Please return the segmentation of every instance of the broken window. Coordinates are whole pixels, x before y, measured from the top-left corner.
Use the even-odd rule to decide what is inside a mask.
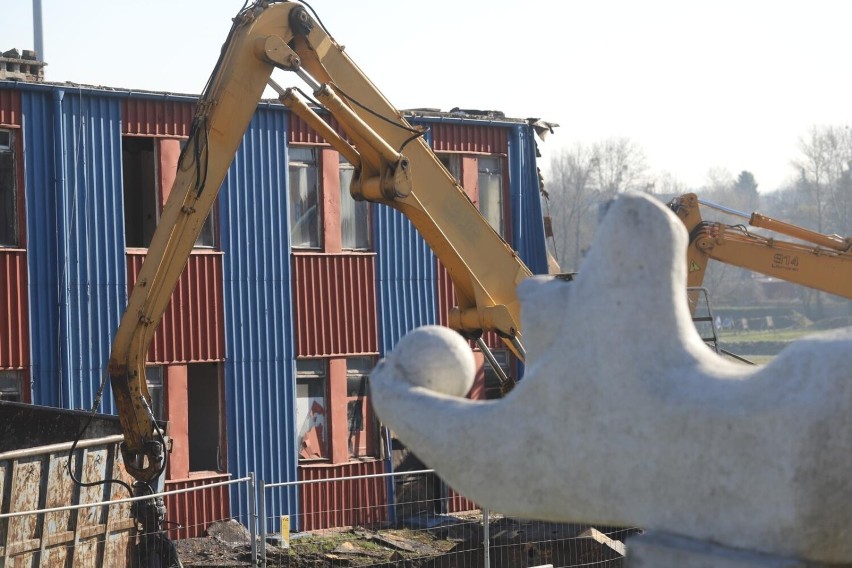
[[[296,429],[298,433],[299,453],[300,459],[325,459],[330,458],[328,438],[328,426],[329,422],[327,398],[327,372],[326,361],[319,359],[305,359],[296,361],[297,378],[296,383]]]
[[[371,357],[355,357],[346,359],[347,371],[346,377],[348,434],[348,446],[349,456],[355,458],[376,456],[376,443],[377,431],[375,419],[369,399],[368,377],[376,361]]]
[[[18,197],[16,159],[14,146],[15,138],[14,133],[10,130],[0,130],[0,246],[8,246],[12,247],[19,246],[18,205]]]
[[[438,157],[440,161],[451,175],[454,177],[457,183],[461,184],[461,160],[459,154],[440,154]]]
[[[341,154],[339,167],[340,203],[340,216],[342,239],[342,249],[347,250],[365,250],[371,247],[370,231],[370,206],[368,201],[357,201],[351,196],[349,188],[355,173],[355,168]]]
[[[490,224],[502,237],[506,237],[505,227],[502,165],[500,157],[479,157],[478,162],[478,185],[479,207],[480,211]]]
[[[224,471],[224,439],[221,386],[222,382],[220,367],[217,363],[187,364],[188,437],[189,463],[189,471]]]
[[[148,248],[156,228],[159,212],[159,203],[156,180],[156,167],[154,139],[142,137],[123,137],[122,142],[124,213],[126,248]]]
[[[498,374],[486,359],[483,364],[484,378],[484,387],[486,399],[499,399],[503,397],[500,378]],[[509,352],[505,350],[497,350],[493,349],[491,352],[504,374],[511,379],[512,377]]]
[[[23,372],[15,370],[4,370],[0,372],[0,400],[14,402],[24,402],[23,389]]]
[[[294,147],[289,148],[289,193],[291,244],[293,248],[321,248],[322,244],[321,231],[320,198],[318,180],[318,163],[316,149],[309,147]]]
[[[217,223],[216,208],[215,202],[203,225],[194,245],[197,248],[216,248],[216,229]],[[187,140],[180,140],[180,148],[182,154],[187,143]]]
[[[165,420],[164,394],[163,387],[163,366],[151,366],[146,368],[146,380],[148,391],[150,398],[149,402],[153,415],[156,420]]]

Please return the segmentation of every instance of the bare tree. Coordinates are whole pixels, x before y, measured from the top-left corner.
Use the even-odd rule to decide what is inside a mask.
[[[644,151],[636,144],[627,138],[612,138],[587,146],[579,143],[556,154],[551,160],[551,169],[547,186],[553,218],[552,223],[558,258],[563,270],[577,270],[597,226],[600,207],[618,193],[630,190],[652,190]]]
[[[814,126],[799,141],[800,156],[792,162],[799,174],[797,188],[809,197],[808,208],[812,216],[812,224],[818,232],[836,232],[842,234],[848,234],[852,228],[852,132],[849,126],[832,126],[818,127]]]
[[[551,158],[551,171],[547,185],[554,217],[552,221],[557,258],[563,270],[576,270],[581,260],[583,249],[589,242],[595,225],[590,223],[589,214],[599,201],[599,196],[593,182],[593,171],[594,155],[591,149],[581,144],[577,144],[570,148],[564,149]]]
[[[593,145],[592,150],[594,157],[594,174],[596,185],[602,195],[612,199],[617,193],[631,190],[638,191],[650,191],[654,188],[648,176],[647,160],[644,152],[638,144],[627,138],[609,138]]]

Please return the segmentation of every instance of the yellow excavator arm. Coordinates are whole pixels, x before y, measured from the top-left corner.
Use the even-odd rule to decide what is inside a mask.
[[[357,173],[350,189],[353,197],[390,205],[408,217],[446,268],[455,286],[458,306],[450,315],[450,326],[471,337],[488,330],[496,331],[516,354],[522,356],[519,301],[514,290],[519,282],[532,274],[509,245],[493,229],[427,145],[420,133],[392,106],[302,5],[292,2],[258,2],[243,10],[236,18],[220,58],[199,103],[189,139],[179,161],[176,178],[113,343],[108,370],[125,438],[122,448],[126,469],[136,480],[149,481],[158,477],[164,466],[163,438],[152,416],[145,378],[145,364],[150,342],[259,101],[268,83],[279,92],[281,101],[310,124],[354,165]],[[310,86],[314,95],[343,128],[346,138],[341,136],[293,91],[280,87],[269,79],[274,67],[295,72]]]
[[[711,259],[843,297],[852,299],[852,238],[818,233],[756,213],[747,214],[699,198],[694,194],[686,194],[673,200],[668,204],[684,223],[689,233],[689,245],[687,250],[688,282],[689,287],[701,287],[708,261]],[[699,206],[716,209],[748,220],[748,226],[703,221]],[[748,227],[763,228],[798,240],[794,241],[781,240],[750,231]]]

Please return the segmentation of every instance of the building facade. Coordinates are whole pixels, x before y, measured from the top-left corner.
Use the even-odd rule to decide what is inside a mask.
[[[252,472],[267,483],[387,472],[390,462],[389,444],[369,405],[368,376],[373,365],[406,333],[419,325],[442,323],[453,304],[452,282],[405,216],[389,208],[352,200],[347,190],[354,168],[317,134],[278,103],[263,103],[258,106],[149,351],[147,379],[155,415],[169,421],[172,445],[165,489],[191,487]],[[53,84],[0,81],[0,397],[47,406],[90,409],[103,380],[112,339],[176,174],[177,161],[194,113],[195,97]],[[476,115],[419,111],[410,113],[409,121],[429,127],[428,142],[486,217],[535,273],[546,273],[547,265],[533,130],[528,121]],[[210,490],[200,498],[174,497],[169,504],[170,519],[186,527],[176,537],[201,535],[206,519],[245,515],[249,495],[238,490]],[[330,489],[310,484],[300,494],[290,488],[266,505],[270,517],[317,508]],[[346,486],[344,492],[356,499],[388,499],[383,483]],[[522,372],[496,336],[486,339],[512,375]],[[350,524],[349,519],[312,516],[301,529]],[[101,411],[115,413],[108,385]],[[487,396],[482,379],[474,396]]]

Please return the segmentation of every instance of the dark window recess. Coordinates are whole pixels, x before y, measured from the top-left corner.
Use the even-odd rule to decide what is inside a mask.
[[[154,138],[130,137],[123,137],[122,144],[125,237],[127,248],[148,248],[156,228],[158,217],[158,192],[157,192],[154,142]]]
[[[14,402],[23,402],[22,379],[22,373],[19,371],[0,371],[0,400]]]
[[[220,395],[221,382],[218,364],[192,364],[187,366],[188,428],[189,462],[190,471],[222,471],[225,466],[221,462],[222,437]]]
[[[356,434],[362,432],[364,429],[364,401],[362,398],[357,400],[349,401],[347,410],[348,412],[348,430],[350,435]]]
[[[194,246],[197,248],[216,248],[217,221],[215,201],[203,225],[197,238]],[[181,140],[180,143],[181,152],[183,153],[187,144],[187,140]]]
[[[14,146],[14,134],[8,130],[0,130],[0,246],[19,246],[18,207],[18,195],[16,165]]]
[[[146,381],[150,399],[150,404],[153,416],[157,420],[165,420],[165,414],[163,390],[164,386],[163,377],[163,367],[158,366],[146,367]]]
[[[359,458],[376,456],[377,447],[377,424],[369,399],[369,374],[375,363],[372,357],[354,357],[347,359],[347,375],[346,380],[347,402],[348,436],[348,448],[350,457]]]

